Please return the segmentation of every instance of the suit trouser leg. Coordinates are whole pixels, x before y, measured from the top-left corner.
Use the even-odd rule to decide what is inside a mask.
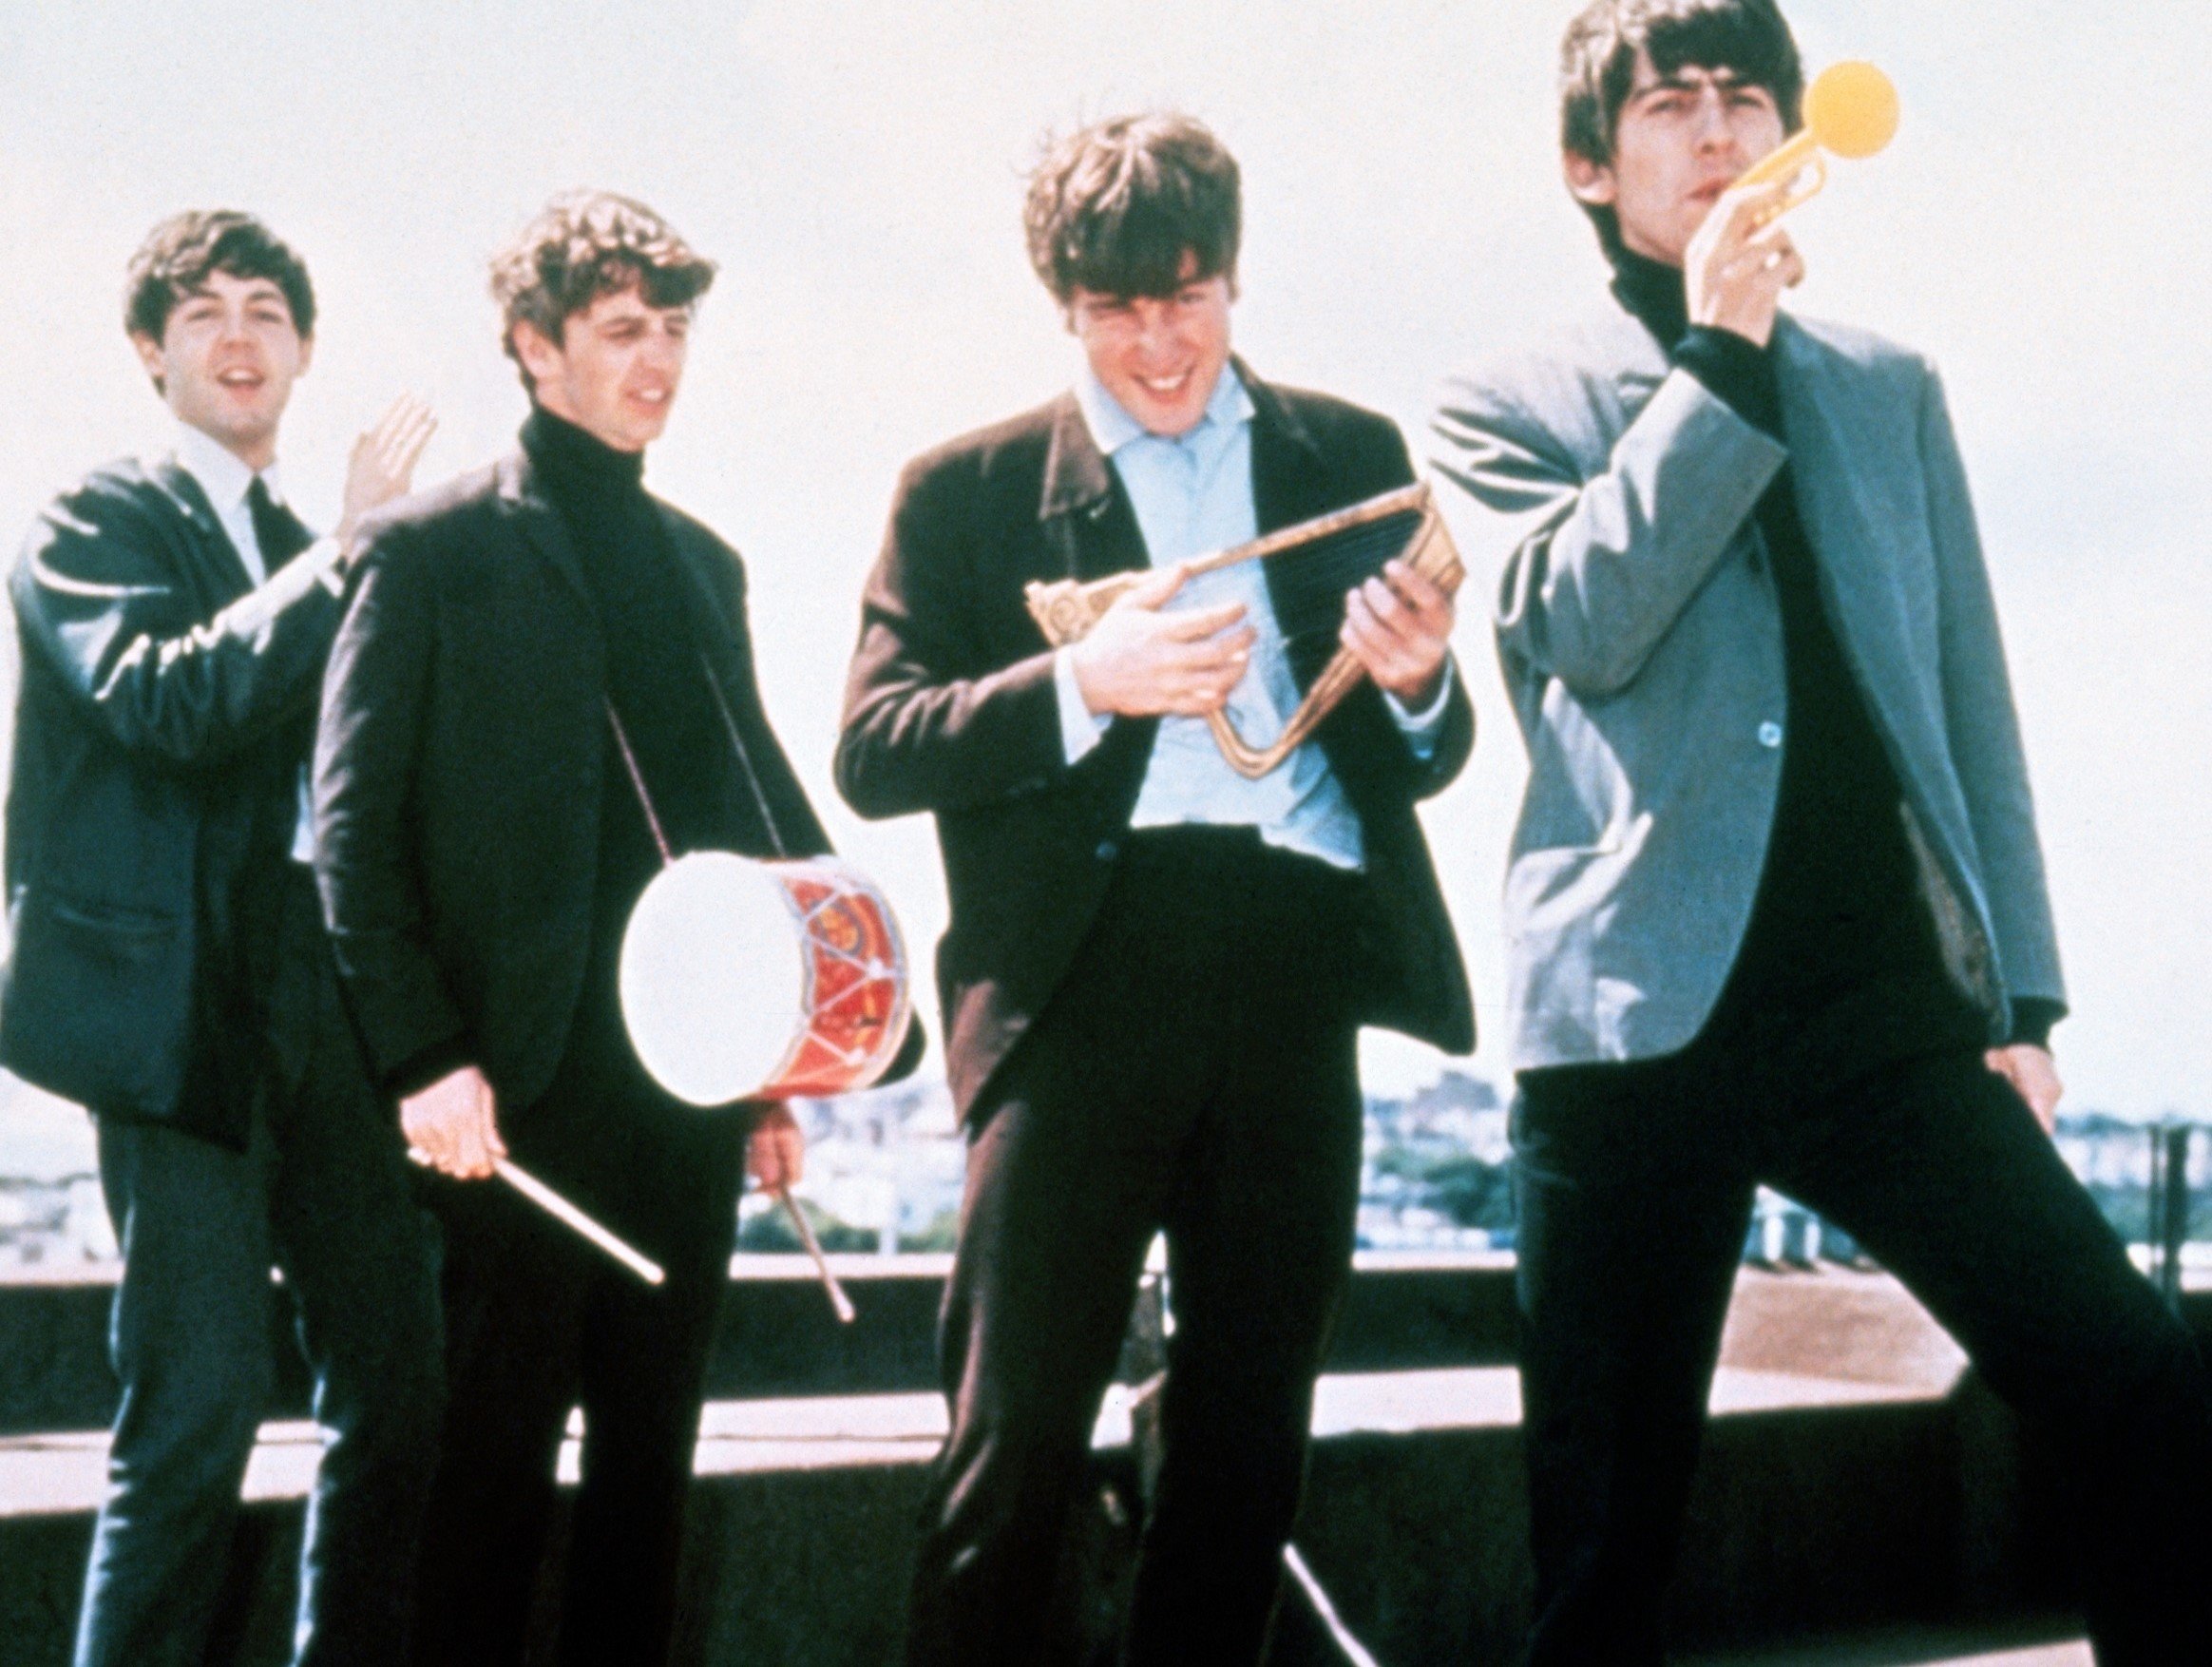
[[[295,1305],[298,1338],[314,1376],[314,1414],[325,1437],[304,1534],[296,1645],[297,1667],[341,1667],[405,1660],[420,1524],[437,1462],[444,1383],[433,1229],[420,1204],[393,1112],[371,1088],[305,874],[299,873],[287,928],[280,984],[294,1021],[297,1075],[283,1067],[271,1121],[276,1150],[270,1200],[277,1260]]]
[[[1649,1667],[1662,1659],[1660,1615],[1703,1432],[1709,1386],[1754,1195],[1743,1140],[1728,1138],[1721,1096],[1695,1092],[1692,1074],[1668,1063],[1531,1074],[1515,1111],[1516,1178],[1519,1206],[1517,1282],[1519,1349],[1537,1612],[1525,1660],[1547,1667]]]
[[[667,1657],[676,1624],[684,1520],[693,1480],[706,1368],[728,1285],[738,1178],[734,1163],[708,1189],[714,1206],[679,1251],[663,1250],[668,1282],[652,1289],[611,1262],[596,1271],[581,1343],[581,1399],[586,1429],[563,1590],[560,1658],[573,1667],[660,1667]]]
[[[556,1504],[556,1466],[570,1409],[577,1401],[579,1347],[599,1254],[496,1182],[439,1182],[431,1195],[445,1233],[444,1302],[448,1394],[441,1452],[423,1535],[418,1577],[415,1659],[419,1667],[513,1667],[523,1659],[537,1581]]]
[[[1133,1602],[1129,1660],[1135,1667],[1256,1659],[1268,1630],[1280,1583],[1281,1555],[1299,1511],[1314,1392],[1334,1314],[1348,1280],[1354,1241],[1363,1125],[1354,1029],[1332,1012],[1301,1017],[1292,1011],[1225,1082],[1185,1151],[1166,1214],[1171,1303],[1174,1322],[1162,1397],[1163,1454]]]
[[[74,1657],[79,1667],[198,1667],[221,1583],[243,1473],[270,1389],[271,1263],[266,1184],[274,1155],[265,1127],[257,1120],[249,1151],[239,1154],[171,1129],[104,1117],[96,1121],[103,1186],[124,1258],[111,1321],[111,1357],[123,1389],[108,1463],[108,1485],[95,1528]]]
[[[1348,1093],[1351,1027],[1331,1011],[1326,1039],[1309,1039],[1316,961],[1343,949],[1321,901],[1337,903],[1317,865],[1210,835],[1135,841],[1077,963],[1006,1065],[972,1136],[961,1236],[941,1329],[942,1364],[953,1426],[925,1502],[910,1601],[907,1662],[972,1667],[1066,1659],[1050,1613],[1072,1505],[1088,1468],[1090,1433],[1117,1356],[1147,1242],[1163,1226],[1175,1248],[1178,1327],[1165,1412],[1162,1491],[1141,1571],[1133,1645],[1141,1659],[1256,1660],[1277,1589],[1277,1562],[1302,1474],[1311,1372],[1343,1276],[1358,1155],[1357,1089]],[[1215,1598],[1226,1607],[1196,1656],[1162,1637]],[[1282,1095],[1243,1091],[1241,1076],[1272,1049]],[[1219,1435],[1217,1452],[1191,1449]]]
[[[1971,1053],[1916,1061],[1870,1080],[1813,1126],[1814,1138],[1792,1154],[1775,1182],[1845,1229],[1903,1281],[1962,1345],[1990,1385],[2064,1454],[2082,1504],[2080,1529],[2068,1537],[2081,1558],[2089,1627],[2102,1667],[2201,1662],[2212,1638],[2212,1389],[2193,1337],[2128,1261],[2124,1247],[2013,1091]]]

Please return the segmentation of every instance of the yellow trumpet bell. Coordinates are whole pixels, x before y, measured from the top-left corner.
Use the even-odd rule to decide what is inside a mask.
[[[1860,160],[1881,151],[1893,139],[1900,120],[1899,99],[1891,78],[1871,63],[1845,60],[1824,69],[1808,89],[1805,107],[1806,125],[1821,148],[1846,159]]]
[[[1738,186],[1780,181],[1797,182],[1787,195],[1759,217],[1766,224],[1814,196],[1825,183],[1823,150],[1853,161],[1868,158],[1887,146],[1899,123],[1899,99],[1891,79],[1876,66],[1862,61],[1843,61],[1825,68],[1806,91],[1804,127],[1780,147],[1745,171],[1736,182]]]

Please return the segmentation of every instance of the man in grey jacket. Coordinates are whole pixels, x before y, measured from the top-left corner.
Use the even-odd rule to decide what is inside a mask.
[[[1939,381],[1924,359],[1863,333],[1799,322],[1778,311],[1803,264],[1773,213],[1783,188],[1732,183],[1799,124],[1802,69],[1773,0],[1598,0],[1569,28],[1561,63],[1564,170],[1615,269],[1610,304],[1545,346],[1449,383],[1437,420],[1439,472],[1494,509],[1531,518],[1504,570],[1495,628],[1532,768],[1505,889],[1520,1195],[1522,1354],[1538,1606],[1532,1662],[1657,1662],[1661,1609],[1732,1279],[1758,1184],[1778,1185],[1851,1232],[1929,1304],[2000,1392],[2063,1440],[2094,1516],[2084,1591],[2101,1661],[2172,1661],[2200,1617],[2205,1542],[2201,1503],[2212,1475],[2212,1405],[2194,1342],[2153,1294],[2046,1139],[2060,1093],[2048,1031],[2066,1010],[2030,793],[1987,574]]]

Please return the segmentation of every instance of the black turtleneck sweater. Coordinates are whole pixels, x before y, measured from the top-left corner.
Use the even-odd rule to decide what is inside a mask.
[[[682,562],[661,508],[642,489],[643,454],[617,451],[576,426],[538,408],[520,434],[537,484],[563,519],[594,604],[604,647],[607,695],[673,854],[704,849],[771,850],[715,697],[700,631],[712,598]],[[570,1047],[627,1052],[615,980],[621,937],[636,901],[662,865],[662,856],[611,722],[602,731],[601,826],[590,958]]]
[[[1901,788],[1836,630],[1815,551],[1799,515],[1790,469],[1785,464],[1763,493],[1755,511],[1782,617],[1787,704],[1781,781],[1767,854],[1744,943],[1706,1034],[1715,1040],[1773,1025],[1802,1031],[1862,1065],[1984,1042],[1984,1021],[1946,973],[1904,824]],[[1682,271],[1622,250],[1614,255],[1614,294],[1684,368],[1749,424],[1787,444],[1773,354],[1728,331],[1689,324]],[[2058,1011],[2049,1003],[2021,1002],[2013,1013],[2013,1039],[2043,1043]]]

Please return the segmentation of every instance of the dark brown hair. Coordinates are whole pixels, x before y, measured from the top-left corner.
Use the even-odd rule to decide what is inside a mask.
[[[502,313],[502,348],[521,367],[514,344],[515,325],[527,320],[551,341],[561,343],[567,319],[588,309],[600,297],[638,289],[648,306],[690,307],[712,287],[715,265],[696,253],[653,210],[631,199],[601,191],[577,191],[557,196],[492,259],[490,291]],[[526,389],[531,386],[527,369],[521,372]]]
[[[124,321],[126,333],[162,341],[169,316],[184,297],[204,288],[211,274],[219,271],[238,278],[265,278],[276,284],[285,298],[295,327],[302,337],[312,336],[315,319],[315,302],[307,268],[297,256],[257,219],[234,210],[182,212],[162,221],[152,230],[130,259],[126,274]]]
[[[1744,83],[1764,87],[1773,96],[1786,131],[1795,133],[1802,122],[1803,69],[1790,28],[1773,0],[1596,0],[1573,20],[1562,42],[1559,79],[1562,148],[1602,166],[1613,161],[1619,114],[1629,95],[1639,49],[1646,51],[1662,76],[1687,66],[1730,70]]]
[[[1192,117],[1171,112],[1114,118],[1050,143],[1029,180],[1023,217],[1029,258],[1040,280],[1064,307],[1077,287],[1115,297],[1169,296],[1189,279],[1234,275],[1241,238],[1241,190],[1238,164],[1211,131]],[[1185,254],[1195,257],[1195,272],[1184,273]]]

